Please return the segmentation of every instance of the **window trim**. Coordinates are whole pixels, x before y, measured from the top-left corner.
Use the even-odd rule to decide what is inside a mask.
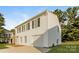
[[[27,27],[29,28],[26,29],[30,30],[30,23],[31,22],[27,23]]]
[[[32,29],[34,29],[34,23],[35,23],[33,19],[32,24]]]

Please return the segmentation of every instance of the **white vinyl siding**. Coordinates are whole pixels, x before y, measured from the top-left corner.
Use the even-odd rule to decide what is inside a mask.
[[[27,36],[23,37],[25,38],[25,43],[27,43]]]

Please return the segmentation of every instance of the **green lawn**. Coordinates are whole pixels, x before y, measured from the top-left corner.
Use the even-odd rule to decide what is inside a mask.
[[[49,52],[47,53],[79,53],[79,41],[67,41],[69,42],[64,42],[60,45],[55,47],[49,48]]]
[[[0,44],[0,49],[3,49],[8,48],[7,45],[8,44]]]

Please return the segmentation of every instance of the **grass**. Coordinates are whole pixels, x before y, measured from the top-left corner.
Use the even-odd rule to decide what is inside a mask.
[[[8,48],[7,45],[8,44],[0,44],[0,49],[3,49]]]
[[[60,45],[55,47],[49,48],[48,54],[49,53],[79,53],[79,41],[67,41],[69,42],[64,42]]]

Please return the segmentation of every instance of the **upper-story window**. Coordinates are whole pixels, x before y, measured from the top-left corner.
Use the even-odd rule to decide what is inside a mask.
[[[25,31],[25,24],[23,27],[23,31]]]
[[[26,24],[28,25],[28,28],[26,29],[30,30],[30,23]]]
[[[17,33],[20,33],[21,31],[21,27],[18,27],[17,29]]]
[[[17,27],[17,34],[19,32]]]
[[[9,39],[11,36],[11,34],[9,34]]]
[[[24,32],[26,30],[30,30],[30,22],[25,25],[21,25],[23,26],[17,28],[17,33],[22,32]],[[39,27],[40,27],[40,18],[37,19],[32,21],[32,29]]]
[[[40,27],[40,18],[37,19],[32,21],[32,29],[35,28]]]
[[[22,27],[22,33],[23,31],[23,25]]]
[[[38,27],[40,27],[40,18],[38,18],[37,25],[38,23]]]
[[[35,28],[39,27],[37,25],[37,19],[33,22],[36,22],[34,24],[34,28]]]
[[[25,25],[22,25],[22,32],[25,31]]]
[[[26,29],[26,31],[28,27],[26,23],[26,27],[25,25]]]
[[[8,34],[5,34],[5,37],[8,37]]]
[[[19,26],[18,31],[21,32],[21,27],[20,28]]]

